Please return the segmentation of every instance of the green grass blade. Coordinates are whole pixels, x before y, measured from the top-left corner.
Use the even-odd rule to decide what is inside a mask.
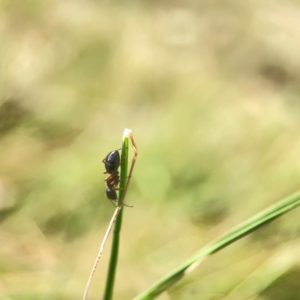
[[[146,300],[153,299],[172,285],[184,276],[186,270],[201,259],[216,252],[247,235],[258,228],[300,205],[300,192],[298,192],[282,200],[234,228],[222,236],[203,248],[190,259],[177,269],[164,277],[148,289],[133,299],[136,300]]]
[[[114,226],[111,253],[108,271],[106,284],[103,299],[107,300],[111,300],[113,296],[113,291],[118,259],[119,246],[120,238],[120,233],[121,229],[123,212],[123,208],[121,208],[120,212],[117,218]],[[124,134],[123,139],[121,155],[121,160],[120,183],[120,189],[118,199],[120,202],[122,198],[125,191],[127,179],[128,161],[128,136]]]

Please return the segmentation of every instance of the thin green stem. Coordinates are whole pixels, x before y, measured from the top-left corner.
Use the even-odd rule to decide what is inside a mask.
[[[120,210],[118,215],[114,226],[111,253],[108,271],[106,284],[103,299],[106,300],[111,300],[113,297],[113,291],[116,273],[118,258],[120,238],[120,234],[122,222],[123,211],[123,207],[117,206]],[[128,136],[124,136],[123,140],[121,156],[121,160],[120,183],[120,189],[118,199],[118,206],[123,200],[123,195],[126,191],[127,176],[128,164]]]

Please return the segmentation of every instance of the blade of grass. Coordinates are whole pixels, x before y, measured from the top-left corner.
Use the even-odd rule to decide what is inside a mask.
[[[138,153],[137,149],[132,133],[131,129],[125,129],[123,136],[122,150],[121,155],[121,161],[120,184],[120,189],[117,206],[109,224],[102,242],[96,259],[84,291],[83,300],[86,300],[88,295],[90,285],[103,251],[110,232],[115,222],[116,222],[113,239],[111,254],[106,285],[103,299],[112,299],[117,262],[119,245],[121,225],[122,223],[122,211],[123,203],[129,184],[130,180]],[[132,162],[131,166],[130,171],[127,178],[128,160],[128,138],[130,138],[132,143],[133,148],[135,153]]]
[[[252,299],[256,295],[261,293],[271,285],[279,278],[290,271],[294,265],[299,263],[299,247],[300,245],[299,240],[300,239],[289,242],[278,249],[268,252],[268,258],[251,273],[232,289],[222,300],[227,300]]]
[[[190,259],[178,268],[161,279],[148,289],[133,299],[136,300],[146,300],[153,299],[168,288],[175,283],[185,275],[189,269],[193,268],[194,264],[205,257],[218,251],[250,233],[258,228],[300,205],[300,192],[298,192],[288,197],[287,197],[246,221],[234,228],[203,248]]]
[[[123,210],[123,206],[119,206],[119,204],[122,204],[123,199],[123,195],[125,195],[126,191],[127,176],[128,164],[128,134],[125,129],[123,137],[122,149],[121,154],[121,160],[120,183],[120,189],[118,199],[118,207],[120,210],[114,226],[111,253],[109,264],[106,284],[103,299],[107,300],[111,300],[113,296],[113,291],[116,273],[118,258],[120,238],[120,234],[122,223]]]

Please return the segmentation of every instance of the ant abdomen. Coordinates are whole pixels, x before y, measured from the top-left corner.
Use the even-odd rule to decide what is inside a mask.
[[[111,174],[118,169],[118,168],[120,164],[120,157],[118,149],[113,151],[109,152],[105,159],[104,158],[103,162],[105,166],[106,172],[103,173],[107,173]]]

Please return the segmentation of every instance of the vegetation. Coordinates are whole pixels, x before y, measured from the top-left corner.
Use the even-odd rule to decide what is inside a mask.
[[[132,299],[191,257],[201,248],[272,204],[299,190],[299,128],[300,32],[299,28],[300,6],[297,1],[200,1],[68,1],[0,0],[1,67],[0,98],[0,299],[77,299],[81,297],[100,244],[114,209],[105,196],[104,167],[102,161],[109,151],[120,148],[121,135],[125,127],[132,128],[139,150],[139,156],[125,202],[135,207],[124,209],[117,274],[113,299]],[[221,299],[232,300],[239,299],[282,300],[297,299],[299,292],[299,208],[287,214],[210,257],[161,296],[172,299]],[[88,300],[98,299],[103,295],[109,259],[109,243],[99,263],[89,294]]]

